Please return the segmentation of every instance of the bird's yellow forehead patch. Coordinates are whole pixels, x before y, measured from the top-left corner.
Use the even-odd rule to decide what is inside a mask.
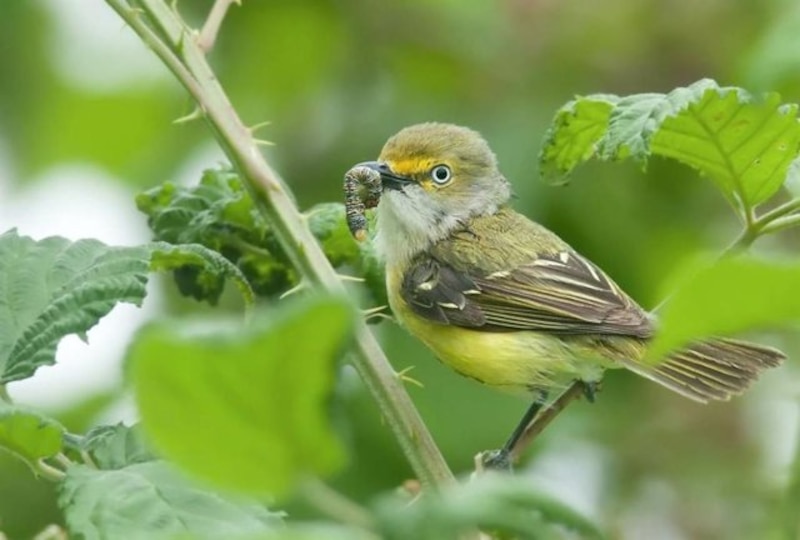
[[[395,174],[402,176],[411,176],[415,174],[429,170],[435,163],[433,159],[429,158],[405,158],[407,159],[391,160],[387,160],[386,163]]]

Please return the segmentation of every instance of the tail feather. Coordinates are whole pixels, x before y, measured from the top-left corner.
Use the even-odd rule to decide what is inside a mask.
[[[693,344],[688,347],[673,354],[663,362],[654,366],[649,366],[629,361],[624,363],[626,368],[663,386],[693,400],[705,403],[711,400],[726,400],[745,391],[757,378],[761,372],[768,368],[778,366],[785,357],[782,352],[774,348],[726,338],[715,338]]]

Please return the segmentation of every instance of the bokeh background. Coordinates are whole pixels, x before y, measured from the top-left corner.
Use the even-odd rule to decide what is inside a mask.
[[[704,77],[757,91],[778,90],[788,102],[800,102],[800,6],[789,0],[604,0],[511,0],[372,2],[365,0],[248,1],[229,13],[211,59],[240,114],[248,123],[271,122],[258,135],[275,143],[264,152],[293,188],[302,207],[341,198],[341,175],[355,162],[374,158],[387,137],[405,125],[428,120],[450,121],[475,127],[488,138],[517,194],[516,207],[550,227],[604,268],[644,306],[653,307],[664,297],[660,282],[686,257],[698,251],[720,250],[736,236],[737,221],[713,186],[689,170],[664,161],[651,161],[646,172],[630,164],[592,164],[582,167],[566,189],[541,184],[535,164],[543,133],[556,109],[576,94],[666,91]],[[190,100],[166,70],[101,0],[0,2],[0,231],[13,227],[30,236],[94,237],[113,244],[134,244],[150,239],[144,219],[136,210],[132,198],[139,191],[163,181],[195,182],[202,169],[225,161],[202,122],[172,123],[193,110]],[[796,358],[766,377],[747,395],[728,404],[698,406],[627,373],[609,373],[596,404],[574,403],[539,440],[519,474],[593,518],[614,538],[637,539],[795,538],[800,498],[784,498],[797,446],[800,342],[790,329],[757,337],[784,348]],[[126,344],[143,321],[171,312],[205,309],[175,298],[168,279],[154,287],[143,310],[121,305],[89,334],[89,345],[69,337],[59,347],[58,366],[41,369],[32,380],[9,386],[15,399],[54,413],[75,431],[100,422],[133,421],[136,413],[125,396],[121,362]],[[396,368],[414,367],[413,376],[425,385],[409,390],[454,470],[469,472],[475,452],[500,445],[528,404],[483,388],[446,370],[427,351],[390,323],[376,327]],[[343,370],[337,423],[351,450],[350,467],[333,481],[342,491],[362,501],[398,485],[412,474],[373,404],[352,372]],[[29,538],[49,523],[60,523],[53,489],[7,455],[0,455],[0,529],[11,538]],[[757,251],[793,253],[800,249],[800,235],[788,233],[759,243]],[[179,9],[199,27],[211,1],[184,0]]]

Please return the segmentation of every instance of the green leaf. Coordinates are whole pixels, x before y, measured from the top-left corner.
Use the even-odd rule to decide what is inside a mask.
[[[234,538],[238,536],[256,536],[281,526],[282,516],[256,504],[227,500],[216,494],[199,489],[178,474],[166,463],[159,460],[125,466],[121,469],[104,471],[78,465],[68,468],[65,479],[60,486],[59,505],[64,512],[68,529],[72,536],[88,539],[171,539],[183,534],[200,539]]]
[[[769,94],[762,100],[756,100],[743,90],[731,88],[708,88],[700,94],[689,94],[676,112],[665,119],[653,137],[650,148],[653,154],[672,158],[695,168],[711,178],[724,193],[737,197],[750,207],[760,204],[776,193],[786,179],[788,169],[800,149],[800,124],[797,120],[797,105],[781,105],[778,94]]]
[[[213,304],[217,301],[222,292],[226,280],[230,279],[235,283],[248,308],[253,306],[255,299],[255,295],[246,278],[239,268],[218,253],[199,244],[188,244],[172,245],[165,242],[156,242],[149,245],[151,252],[151,270],[175,270],[186,273],[192,273],[191,286],[186,287],[185,282],[178,281],[181,292],[198,300],[207,300]]]
[[[142,305],[150,270],[193,264],[212,276],[233,277],[246,299],[252,299],[252,294],[240,272],[217,254],[200,246],[173,246],[161,243],[132,247],[112,247],[91,239],[72,242],[62,237],[49,237],[37,242],[12,230],[0,235],[0,310],[0,384],[31,376],[39,366],[54,364],[57,344],[65,335],[76,334],[82,337],[119,302]]]
[[[558,110],[552,123],[545,135],[545,141],[539,157],[541,174],[546,181],[557,184],[566,182],[572,170],[578,165],[593,157],[597,149],[597,144],[605,134],[613,106],[619,98],[611,95],[591,95],[574,99]]]
[[[344,301],[332,298],[315,298],[282,308],[270,318],[259,317],[248,327],[200,327],[183,324],[164,324],[145,328],[128,353],[132,378],[144,428],[155,447],[188,471],[228,489],[259,494],[285,495],[304,473],[326,474],[335,471],[343,462],[343,452],[328,423],[326,410],[334,378],[334,361],[351,329],[354,313]]]
[[[388,305],[388,299],[386,291],[384,266],[377,256],[373,243],[369,241],[359,243],[355,241],[346,223],[344,205],[340,203],[323,203],[314,206],[306,214],[311,231],[321,244],[325,255],[334,267],[349,266],[364,279],[366,287],[372,298],[372,305]],[[368,213],[369,230],[375,231],[375,224],[374,213]]]
[[[198,186],[186,187],[167,182],[138,195],[136,199],[137,208],[148,216],[148,223],[156,239],[171,244],[199,244],[221,254],[244,273],[258,295],[272,295],[282,292],[297,283],[297,276],[285,254],[238,176],[229,169],[205,171]],[[207,293],[210,301],[217,301],[222,284],[204,283],[203,277],[194,272],[178,271],[174,276],[181,292],[198,298]]]
[[[771,262],[749,258],[729,258],[712,265],[699,266],[696,262],[683,266],[667,283],[680,285],[668,288],[675,291],[661,310],[659,330],[649,350],[649,356],[654,359],[661,358],[670,351],[696,339],[714,336],[729,336],[748,330],[761,329],[800,320],[800,297],[797,293],[800,288],[800,262]]]
[[[580,163],[593,156],[606,160],[631,158],[644,164],[652,155],[674,159],[699,171],[713,181],[726,197],[745,210],[765,201],[775,194],[788,177],[790,165],[800,152],[800,127],[796,105],[782,105],[778,94],[769,94],[758,100],[742,89],[733,87],[720,87],[712,80],[704,79],[684,88],[678,88],[667,94],[638,94],[622,98],[610,97],[603,102],[608,109],[607,122],[602,128],[602,108],[595,97],[579,98],[557,113],[540,158],[545,178],[554,179],[546,173],[556,168],[565,176]],[[568,111],[578,111],[585,100],[587,109],[595,111],[594,123],[589,122],[587,114],[575,117],[591,127],[588,136],[576,132],[576,119],[565,123],[564,118]],[[598,152],[591,150],[596,142]]]
[[[238,536],[230,540],[379,540],[371,532],[353,527],[335,524],[331,522],[309,523],[298,523],[287,523],[285,527],[278,528],[262,534],[254,535]],[[204,538],[193,535],[180,535],[170,540],[197,540]]]
[[[476,528],[502,537],[541,538],[552,538],[555,531],[562,528],[570,529],[581,539],[600,539],[604,536],[589,520],[562,503],[533,489],[528,479],[488,473],[466,484],[453,485],[439,493],[427,495],[410,504],[405,500],[394,497],[382,500],[377,505],[376,512],[383,537],[390,539],[444,540],[461,538],[463,534]]]
[[[0,236],[0,317],[0,383],[29,377],[39,366],[54,364],[56,346],[62,337],[74,333],[83,335],[120,301],[140,305],[145,295],[149,258],[147,250],[141,247],[125,248],[113,248],[95,240],[82,240],[74,242],[58,237],[51,237],[37,242],[12,230]]]
[[[82,449],[90,454],[99,469],[120,469],[133,464],[154,460],[155,456],[146,444],[138,424],[131,427],[120,424],[112,426],[97,426],[87,433],[82,443]]]
[[[31,465],[40,459],[53,456],[61,451],[64,429],[58,422],[41,414],[16,405],[10,405],[0,400],[0,447],[5,449]]]
[[[261,296],[272,296],[282,293],[298,283],[298,276],[272,230],[255,205],[248,191],[235,173],[227,169],[205,171],[198,186],[186,187],[166,182],[137,196],[137,208],[148,216],[148,223],[157,240],[173,244],[200,244],[222,255],[242,272],[255,292]],[[377,264],[371,243],[357,244],[346,226],[344,205],[340,203],[325,203],[314,206],[305,213],[311,231],[319,241],[332,265],[338,268],[346,266],[363,276],[376,304],[386,305],[385,283],[382,265]],[[199,299],[204,298],[216,302],[222,287],[222,280],[210,281],[191,268],[187,270],[182,268],[174,276],[181,292]]]

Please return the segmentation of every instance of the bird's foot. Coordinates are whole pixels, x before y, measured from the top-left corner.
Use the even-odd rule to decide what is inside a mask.
[[[589,382],[585,381],[581,381],[583,388],[583,394],[586,399],[589,403],[594,403],[597,395],[601,388],[601,381],[595,381]]]
[[[494,471],[513,472],[513,462],[511,454],[506,448],[501,449],[490,450],[479,452],[475,457],[475,467],[476,473],[482,473],[488,471]]]

